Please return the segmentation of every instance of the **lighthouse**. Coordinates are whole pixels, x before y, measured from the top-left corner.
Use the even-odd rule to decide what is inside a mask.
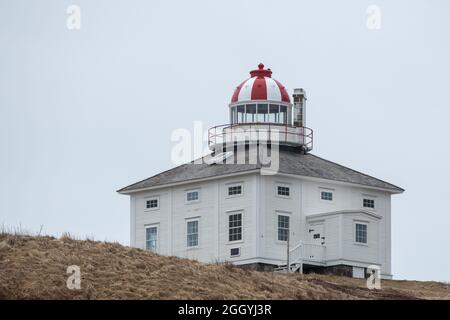
[[[306,91],[299,87],[290,93],[281,82],[272,77],[272,70],[261,64],[249,72],[250,76],[235,88],[228,103],[229,117],[227,123],[210,128],[208,132],[208,144],[212,154],[204,157],[199,161],[189,162],[121,188],[118,193],[130,196],[130,245],[164,255],[183,257],[207,263],[224,262],[259,270],[297,272],[324,272],[362,278],[376,271],[382,278],[391,279],[391,197],[404,191],[398,186],[312,154],[313,146],[313,130],[307,127]],[[265,174],[264,165],[260,157],[251,162],[250,150],[267,149],[272,156],[276,154],[279,166],[269,174]],[[239,158],[239,150],[245,150],[244,161],[227,161]]]

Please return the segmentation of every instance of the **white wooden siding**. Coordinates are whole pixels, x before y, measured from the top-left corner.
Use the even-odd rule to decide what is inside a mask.
[[[257,262],[282,263],[286,260],[286,242],[278,241],[277,232],[277,213],[284,213],[290,216],[291,242],[292,247],[301,240],[309,242],[308,224],[317,215],[343,210],[359,210],[371,211],[382,218],[376,219],[356,214],[332,215],[323,218],[327,260],[338,263],[356,261],[381,265],[383,276],[391,275],[391,205],[389,193],[330,182],[322,183],[304,179],[276,175],[266,176],[254,173],[198,183],[194,183],[140,193],[131,196],[130,211],[131,245],[145,249],[145,225],[159,223],[159,253],[195,259],[205,262],[228,261],[239,263]],[[228,242],[228,213],[239,210],[243,215],[243,240],[235,243]],[[186,245],[186,219],[199,218],[199,247],[188,249]],[[354,219],[369,220],[368,232],[369,240],[368,246],[354,245]],[[159,208],[155,210],[145,210],[145,198],[159,195]],[[186,203],[186,190],[198,189],[200,193],[200,202]],[[243,192],[241,196],[228,197],[228,185],[242,184]],[[369,195],[375,199],[375,211],[362,207],[363,195]],[[333,202],[328,202],[320,199],[321,188],[333,189]],[[290,186],[290,197],[281,197],[277,195],[277,185]],[[230,248],[240,247],[240,256],[230,258]]]

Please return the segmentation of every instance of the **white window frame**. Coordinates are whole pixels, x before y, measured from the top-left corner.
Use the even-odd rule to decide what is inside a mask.
[[[156,196],[152,196],[144,197],[144,211],[150,211],[159,210],[160,208],[160,196],[158,195]],[[147,208],[147,202],[152,200],[156,200],[157,202],[157,207]]]
[[[291,213],[287,212],[276,212],[276,220],[275,224],[276,230],[276,241],[279,243],[286,244],[287,240],[280,240],[279,237],[279,223],[278,225],[279,220],[279,216],[284,216],[289,218],[289,222],[288,235],[289,238],[291,229],[292,221],[292,217]]]
[[[244,184],[241,182],[237,182],[239,183],[232,183],[226,184],[226,198],[233,198],[240,197],[244,195]],[[240,186],[241,188],[241,193],[237,194],[230,195],[229,193],[229,189],[233,187],[238,187]]]
[[[369,238],[369,223],[365,221],[359,221],[355,220],[353,224],[353,241],[355,245],[368,246]],[[360,225],[365,225],[366,227],[366,242],[358,242],[356,236],[357,227],[355,227],[359,224]]]
[[[374,196],[363,194],[362,193],[361,203],[361,207],[366,210],[376,211],[377,206],[376,205],[376,197]],[[365,199],[369,200],[373,200],[374,204],[374,206],[373,208],[369,207],[365,207],[364,205],[364,201]]]
[[[320,187],[319,190],[319,200],[324,203],[334,203],[335,201],[335,190],[333,189],[326,188]],[[332,193],[332,200],[328,200],[322,199],[322,192]]]
[[[287,199],[291,198],[292,192],[292,188],[290,184],[282,183],[276,183],[275,186],[275,195],[278,197],[283,198],[287,198]],[[281,187],[288,188],[289,190],[289,195],[280,195],[278,192],[278,188]]]
[[[185,203],[189,204],[196,203],[200,202],[201,195],[200,188],[196,188],[198,189],[193,189],[185,190]],[[197,192],[198,194],[198,199],[192,200],[188,200],[188,194],[193,192]]]
[[[226,234],[227,238],[227,243],[231,244],[240,243],[244,242],[244,212],[242,211],[229,211],[231,212],[227,212],[227,222],[226,220],[227,232]],[[229,220],[231,215],[237,215],[235,214],[240,214],[241,216],[241,227],[240,225],[241,231],[241,239],[235,240],[230,240],[230,231]]]
[[[155,224],[152,224],[143,226],[145,231],[144,236],[145,234],[144,250],[152,252],[157,253],[159,252],[160,242],[160,236],[159,227],[159,223]],[[156,240],[156,247],[154,251],[147,249],[147,230],[151,228],[156,228],[156,235],[157,233]]]
[[[186,245],[187,250],[195,249],[200,247],[200,218],[198,217],[194,218],[190,218],[186,219],[185,237]],[[188,228],[188,224],[191,222],[197,222],[197,245],[193,246],[189,246],[188,243],[188,235],[189,237]]]

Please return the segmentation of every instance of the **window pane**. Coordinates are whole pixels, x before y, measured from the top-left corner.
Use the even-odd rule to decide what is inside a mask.
[[[290,216],[278,215],[278,240],[281,241],[286,241],[288,240],[289,232],[289,222]]]
[[[146,249],[152,251],[156,251],[157,247],[157,227],[151,227],[146,229]]]
[[[367,225],[363,224],[356,224],[355,227],[355,233],[356,231],[355,238],[355,242],[360,243],[367,243]]]
[[[241,123],[245,122],[245,105],[240,105],[238,106],[237,107],[237,122],[240,123]]]
[[[322,200],[331,201],[333,200],[333,193],[331,192],[322,191],[321,194],[321,198]]]
[[[246,107],[246,122],[256,122],[256,104],[247,104]]]
[[[373,199],[363,199],[363,207],[372,208],[376,207],[375,206],[375,203]]]
[[[199,246],[198,245],[198,221],[188,221],[187,224],[187,247]]]
[[[257,114],[258,112],[257,118],[257,122],[267,122],[268,120],[268,105],[266,104],[258,104],[257,107]]]
[[[238,195],[242,194],[242,186],[240,185],[236,186],[234,186],[228,187],[228,194],[229,196],[234,195]]]
[[[290,189],[289,187],[279,186],[278,187],[278,195],[285,196],[290,196]]]
[[[274,123],[278,123],[279,121],[279,105],[274,104],[270,104],[269,109],[269,117],[268,121]]]
[[[230,112],[230,123],[234,124],[234,123],[238,122],[236,121],[237,119],[237,111],[235,106],[233,107],[231,107]]]
[[[234,241],[241,240],[242,238],[242,214],[233,214],[229,216],[229,241]]]
[[[191,192],[187,192],[187,201],[195,201],[199,199],[199,192],[197,191],[193,191]]]
[[[148,199],[150,200],[146,200],[146,208],[148,209],[153,208],[157,208],[158,206],[158,200],[156,199]]]
[[[238,248],[231,248],[230,251],[230,255],[233,256],[238,256],[240,253],[240,249]]]
[[[282,123],[287,123],[287,107],[282,105],[280,105],[280,117],[279,122]]]

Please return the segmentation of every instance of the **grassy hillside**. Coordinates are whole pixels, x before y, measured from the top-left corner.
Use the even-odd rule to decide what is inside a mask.
[[[251,271],[225,264],[209,265],[174,257],[167,257],[113,243],[74,240],[69,237],[56,238],[50,237],[35,237],[18,235],[0,234],[0,299],[409,299],[450,298],[450,285],[434,282],[400,281],[382,281],[382,290],[369,290],[365,288],[365,281],[355,279],[333,276],[289,274]],[[69,265],[79,265],[81,270],[81,290],[68,290],[66,284],[67,277],[66,270]]]

